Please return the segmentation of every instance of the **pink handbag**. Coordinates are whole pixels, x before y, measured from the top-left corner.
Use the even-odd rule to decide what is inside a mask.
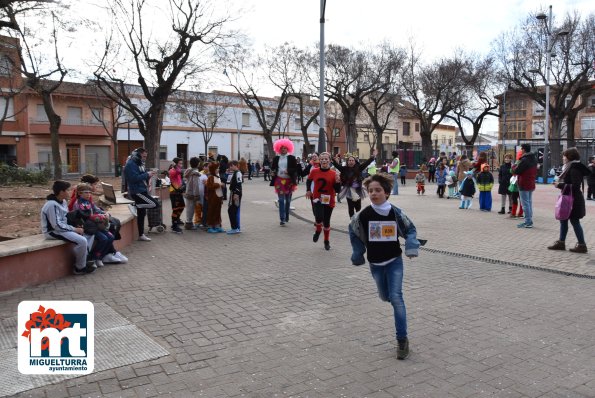
[[[572,184],[565,184],[555,206],[555,218],[558,220],[568,220],[572,211],[573,201]]]

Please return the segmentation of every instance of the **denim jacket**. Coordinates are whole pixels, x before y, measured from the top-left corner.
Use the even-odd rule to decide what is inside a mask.
[[[420,244],[417,238],[416,228],[412,222],[402,211],[402,210],[391,204],[392,209],[396,215],[396,220],[398,227],[398,236],[402,237],[405,241],[405,248],[404,252],[407,257],[417,257]],[[366,251],[366,247],[368,238],[367,233],[362,226],[360,219],[361,212],[357,212],[352,218],[349,227],[350,242],[352,246],[352,253],[351,260],[353,265],[360,265],[365,264],[365,259],[364,255]]]

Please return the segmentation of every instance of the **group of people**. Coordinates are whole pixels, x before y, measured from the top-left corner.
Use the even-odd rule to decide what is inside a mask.
[[[92,273],[99,267],[103,267],[107,263],[127,263],[129,259],[114,247],[114,241],[121,239],[119,231],[120,222],[95,203],[92,196],[100,179],[92,175],[85,175],[81,178],[81,182],[73,190],[69,182],[60,180],[53,182],[52,191],[41,210],[41,224],[42,232],[46,238],[63,240],[74,244],[75,261],[72,272],[77,275]]]

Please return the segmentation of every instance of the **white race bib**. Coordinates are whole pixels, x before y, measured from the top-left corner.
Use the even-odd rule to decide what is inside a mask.
[[[321,194],[321,195],[320,199],[322,204],[327,205],[329,205],[331,200],[331,196],[329,195]]]
[[[372,242],[384,242],[397,241],[397,223],[394,221],[369,221],[369,233],[368,240]]]

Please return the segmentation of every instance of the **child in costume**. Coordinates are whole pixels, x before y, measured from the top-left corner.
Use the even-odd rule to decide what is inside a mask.
[[[226,231],[222,228],[221,211],[223,199],[222,183],[219,177],[219,163],[215,162],[211,162],[209,165],[209,175],[206,182],[207,194],[207,217],[208,233],[221,233]]]
[[[454,198],[458,197],[458,183],[455,171],[451,170],[447,175],[446,179],[446,183],[448,188],[448,194],[447,199]]]
[[[473,170],[468,170],[470,171],[465,172],[465,177],[462,182],[459,191],[461,196],[461,200],[459,209],[469,209],[472,204],[473,197],[475,194],[476,190],[475,186],[475,182],[473,178]]]
[[[293,193],[297,188],[297,175],[300,169],[296,157],[292,155],[294,149],[294,145],[291,140],[283,138],[275,141],[273,145],[273,150],[278,154],[274,158],[271,166],[272,178],[271,185],[275,188],[278,198],[280,225],[283,226],[289,221],[289,212]]]
[[[242,194],[243,173],[239,170],[239,161],[232,160],[229,164],[229,168],[230,172],[228,176],[229,191],[230,195],[228,203],[228,213],[230,221],[231,229],[227,231],[227,234],[236,234],[241,233],[240,226],[240,209]]]
[[[330,154],[326,152],[320,153],[320,167],[312,169],[307,179],[307,187],[306,197],[312,201],[315,215],[315,232],[313,236],[313,241],[317,242],[322,231],[324,231],[324,246],[325,250],[330,250],[330,222],[335,203],[336,192],[340,190],[340,175],[334,170],[330,168],[331,163]]]
[[[364,254],[366,252],[372,276],[376,283],[380,299],[389,303],[393,306],[397,343],[397,359],[402,360],[409,356],[409,344],[407,328],[406,310],[402,292],[403,270],[404,266],[402,256],[403,251],[397,237],[404,239],[404,252],[407,257],[412,258],[417,257],[420,244],[417,238],[416,228],[410,219],[405,215],[401,209],[391,204],[388,200],[391,193],[393,180],[389,175],[379,174],[367,178],[364,183],[372,204],[354,215],[349,226],[349,233],[352,250],[351,260],[354,265],[361,265],[365,263]]]
[[[477,176],[477,183],[479,192],[479,198],[480,210],[485,211],[491,211],[492,205],[492,196],[491,191],[494,183],[494,179],[488,164],[484,164],[481,168],[481,172]]]
[[[424,172],[420,169],[416,175],[415,180],[416,185],[417,189],[417,194],[420,195],[424,195],[425,193],[425,182],[426,180]],[[397,183],[395,180],[395,184]]]

